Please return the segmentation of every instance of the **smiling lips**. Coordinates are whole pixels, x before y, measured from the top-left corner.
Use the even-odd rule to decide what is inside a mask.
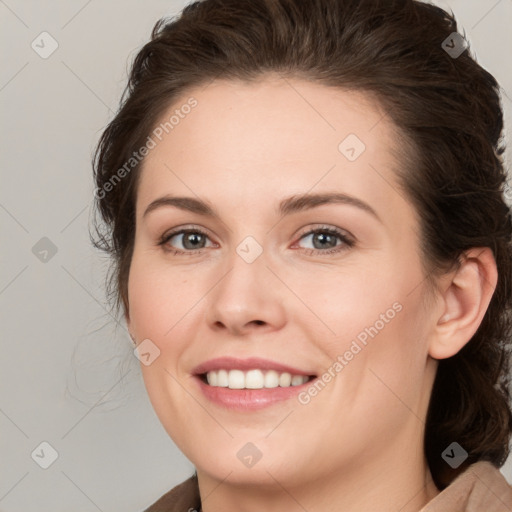
[[[313,373],[269,360],[258,358],[238,359],[230,357],[223,357],[207,361],[195,368],[193,372],[198,378],[201,390],[207,398],[225,407],[248,410],[261,408],[276,402],[287,399],[295,395],[301,387],[316,377]]]

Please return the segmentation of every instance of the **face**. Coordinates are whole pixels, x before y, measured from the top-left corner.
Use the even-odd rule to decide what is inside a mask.
[[[137,195],[135,244],[129,277],[129,329],[148,355],[141,367],[149,398],[166,431],[199,471],[221,481],[230,472],[230,481],[268,483],[270,471],[277,481],[298,485],[316,473],[319,477],[398,458],[406,445],[421,459],[424,417],[434,376],[433,361],[428,357],[429,315],[425,308],[425,282],[420,259],[417,214],[398,186],[394,171],[399,165],[392,152],[398,137],[384,111],[364,93],[349,92],[303,81],[268,77],[252,84],[217,80],[204,88],[191,89],[161,117],[166,122],[177,108],[183,113],[167,134],[161,130],[144,162]],[[195,108],[181,108],[193,97]]]

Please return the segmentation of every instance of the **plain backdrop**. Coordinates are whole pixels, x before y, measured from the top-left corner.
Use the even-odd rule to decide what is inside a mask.
[[[109,316],[103,283],[108,260],[88,242],[93,194],[91,154],[102,130],[113,115],[126,82],[128,64],[147,39],[158,18],[178,13],[187,2],[166,0],[124,1],[76,0],[70,1],[0,0],[0,31],[2,42],[2,58],[0,70],[1,154],[0,220],[1,226],[0,306],[2,327],[0,369],[0,512],[118,511],[138,512],[193,473],[193,465],[182,455],[162,428],[149,402],[127,332]],[[512,68],[509,64],[512,47],[512,0],[441,0],[434,3],[454,11],[480,63],[496,77],[506,93],[503,99],[507,127],[511,124]],[[502,470],[512,483],[512,459]]]

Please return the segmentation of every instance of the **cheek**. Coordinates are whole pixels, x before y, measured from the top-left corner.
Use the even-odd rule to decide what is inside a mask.
[[[316,319],[310,326],[310,339],[315,340],[332,363],[340,356],[344,356],[349,365],[359,368],[360,378],[365,378],[363,373],[373,369],[391,385],[401,385],[416,375],[421,378],[427,356],[426,329],[426,317],[422,300],[423,286],[415,286],[423,280],[420,264],[409,261],[408,266],[402,266],[402,262],[390,259],[388,263],[381,261],[379,265],[365,266],[348,265],[337,271],[318,271],[308,274],[298,272],[287,276],[288,281],[296,284],[296,294],[306,302]],[[297,317],[291,320],[304,326],[304,309],[296,308]]]
[[[300,269],[288,272],[283,280],[294,284],[294,292],[310,310],[309,314],[303,306],[294,308],[304,318],[305,311],[311,317],[315,316],[322,331],[327,330],[329,334],[323,338],[327,347],[332,344],[335,349],[340,339],[347,340],[358,337],[363,341],[371,336],[371,333],[389,331],[388,325],[396,323],[410,299],[407,295],[410,291],[410,286],[406,283],[411,281],[410,277],[383,265],[364,266],[347,264],[340,268],[317,269],[313,272],[305,272]],[[295,319],[300,323],[300,318]]]
[[[376,313],[383,313],[372,320],[353,338],[361,350],[350,364],[354,364],[353,379],[350,385],[354,394],[371,410],[379,410],[382,415],[394,415],[397,428],[401,420],[408,417],[411,410],[419,412],[419,404],[423,397],[425,382],[425,370],[428,357],[428,347],[422,302],[420,295],[416,294],[402,295],[399,301],[395,301],[390,309],[383,310],[388,301],[384,301],[382,309],[376,309]],[[358,342],[362,338],[364,343]]]
[[[194,273],[179,267],[173,268],[155,263],[155,259],[134,256],[130,272],[128,288],[130,311],[130,318],[133,332],[137,335],[137,339],[148,338],[153,340],[157,345],[163,341],[173,336],[179,321],[193,311],[195,305],[205,294],[208,281]]]

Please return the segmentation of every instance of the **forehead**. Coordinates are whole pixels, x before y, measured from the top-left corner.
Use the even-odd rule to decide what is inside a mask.
[[[303,80],[271,77],[253,83],[217,80],[204,87],[189,89],[163,115],[151,135],[156,145],[145,158],[138,190],[138,212],[155,197],[167,193],[197,195],[233,205],[236,196],[242,198],[245,192],[262,208],[260,193],[267,197],[306,192],[314,187],[316,192],[336,189],[362,196],[385,195],[383,176],[393,180],[391,169],[398,164],[392,154],[397,131],[379,103],[367,93],[343,90]]]

